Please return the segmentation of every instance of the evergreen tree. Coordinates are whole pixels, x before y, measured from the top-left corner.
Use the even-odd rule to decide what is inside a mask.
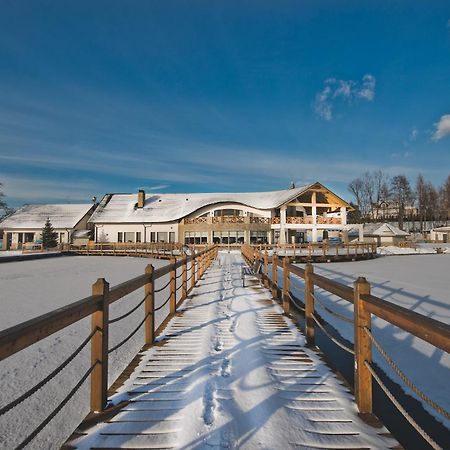
[[[48,248],[53,248],[57,246],[57,233],[55,232],[53,227],[48,217],[47,219],[44,226],[42,230],[42,239],[43,247],[47,249]]]

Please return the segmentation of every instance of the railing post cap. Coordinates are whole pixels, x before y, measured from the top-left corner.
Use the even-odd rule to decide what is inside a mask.
[[[152,264],[148,264],[145,268],[145,273],[152,273],[154,270],[154,266]]]
[[[94,284],[92,285],[97,287],[100,286],[109,287],[109,283],[104,279],[106,278],[98,278]]]
[[[366,278],[362,276],[360,276],[356,279],[355,284],[368,284],[368,282]]]

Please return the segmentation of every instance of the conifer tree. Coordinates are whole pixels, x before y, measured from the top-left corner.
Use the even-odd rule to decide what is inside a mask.
[[[53,248],[57,246],[57,234],[54,230],[49,218],[47,218],[47,219],[44,226],[42,230],[42,239],[43,247],[47,249],[48,248]]]

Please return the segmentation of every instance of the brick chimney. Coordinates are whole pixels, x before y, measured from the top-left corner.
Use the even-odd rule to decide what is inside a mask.
[[[138,198],[137,207],[139,208],[143,208],[145,203],[145,191],[143,190],[139,190],[138,193]]]

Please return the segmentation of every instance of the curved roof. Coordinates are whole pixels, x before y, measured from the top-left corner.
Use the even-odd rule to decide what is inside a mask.
[[[302,187],[277,191],[245,193],[201,193],[179,194],[146,194],[144,208],[136,208],[137,194],[109,194],[104,197],[92,216],[89,222],[106,223],[134,223],[151,222],[156,223],[176,221],[185,217],[204,207],[219,203],[236,203],[263,210],[273,209],[279,207],[290,200],[298,196],[314,184],[310,184]]]
[[[19,209],[0,223],[0,228],[37,229],[42,229],[48,217],[52,225],[56,229],[73,228],[92,208],[93,204],[26,204]]]

